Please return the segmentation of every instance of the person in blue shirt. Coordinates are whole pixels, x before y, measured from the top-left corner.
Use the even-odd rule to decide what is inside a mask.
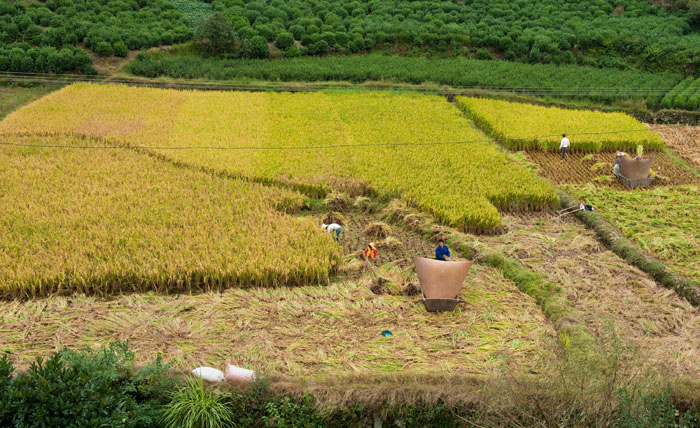
[[[451,255],[448,247],[445,245],[443,240],[439,240],[438,246],[435,251],[435,256],[436,260],[447,261],[451,260]]]

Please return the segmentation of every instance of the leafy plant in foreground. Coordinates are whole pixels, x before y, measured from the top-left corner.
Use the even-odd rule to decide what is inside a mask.
[[[233,414],[226,402],[226,396],[204,387],[203,381],[189,378],[185,385],[173,394],[171,402],[166,406],[164,422],[166,428],[217,428],[230,427],[233,423]]]

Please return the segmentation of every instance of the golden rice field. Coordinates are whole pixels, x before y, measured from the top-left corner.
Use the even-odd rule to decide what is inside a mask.
[[[543,209],[556,203],[558,197],[550,184],[512,162],[455,108],[442,98],[433,96],[380,93],[292,93],[200,92],[99,85],[77,84],[62,89],[11,114],[0,125],[0,135],[9,140],[19,135],[77,136],[133,146],[139,146],[170,160],[233,176],[250,178],[257,181],[283,183],[308,194],[319,196],[333,188],[358,193],[365,186],[384,194],[398,195],[418,208],[431,213],[440,221],[469,230],[489,232],[501,229],[499,210],[520,210]],[[426,143],[431,142],[462,142],[458,144],[430,145],[386,145],[396,143]],[[181,146],[224,147],[232,150],[206,148],[181,150],[167,149]],[[304,147],[308,149],[285,150],[274,147]],[[266,148],[262,150],[244,149],[251,146]]]
[[[231,285],[262,286],[305,284],[326,282],[339,261],[339,249],[317,225],[283,213],[280,209],[297,209],[302,201],[301,195],[292,192],[214,176],[188,168],[180,168],[146,155],[127,150],[88,150],[17,148],[2,147],[0,151],[0,266],[0,297],[28,297],[50,293],[84,292],[93,294],[112,293],[150,289],[165,292],[186,292],[194,290],[217,290]],[[92,144],[74,137],[25,137],[19,140],[29,143]]]
[[[491,99],[467,97],[457,97],[457,103],[480,127],[496,138],[503,140],[503,144],[514,150],[534,149],[539,150],[558,150],[563,133],[567,134],[571,142],[570,151],[593,152],[622,150],[630,152],[635,152],[637,145],[643,145],[646,150],[661,150],[664,146],[663,140],[655,133],[650,131],[641,123],[631,116],[620,112],[608,113],[598,111],[565,109]],[[621,133],[616,131],[634,131]]]

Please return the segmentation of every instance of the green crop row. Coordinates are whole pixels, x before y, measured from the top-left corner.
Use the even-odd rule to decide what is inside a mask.
[[[146,77],[165,76],[182,79],[203,78],[215,80],[252,79],[279,81],[349,81],[354,82],[377,81],[389,81],[414,84],[434,83],[459,87],[475,87],[546,96],[588,99],[605,102],[620,99],[641,99],[657,95],[661,96],[676,85],[681,79],[681,75],[674,73],[654,73],[632,70],[603,69],[581,66],[560,66],[541,64],[535,65],[493,60],[476,60],[464,58],[437,58],[388,56],[379,54],[343,56],[306,57],[276,60],[252,60],[205,58],[194,55],[173,55],[162,52],[151,52],[140,56],[128,66],[133,74]]]
[[[669,109],[673,109],[696,110],[700,109],[700,78],[687,77],[666,94],[662,97],[654,97],[646,99],[649,105],[656,105],[662,108]]]

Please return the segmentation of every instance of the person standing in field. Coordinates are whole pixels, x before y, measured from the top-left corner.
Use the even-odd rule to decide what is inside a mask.
[[[333,237],[334,241],[338,242],[343,229],[339,224],[335,223],[331,223],[330,225],[322,224],[322,228],[328,232],[330,233],[334,233],[335,231],[335,236]]]
[[[443,240],[439,240],[438,246],[435,251],[435,256],[436,260],[447,261],[451,260],[451,255],[448,247],[445,245]]]
[[[566,136],[566,134],[562,134],[562,138],[559,149],[561,150],[562,158],[563,159],[565,159],[570,143],[569,139]]]

